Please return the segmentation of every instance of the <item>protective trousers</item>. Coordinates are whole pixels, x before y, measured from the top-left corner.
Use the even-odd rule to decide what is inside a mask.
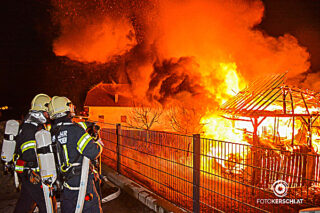
[[[87,194],[85,195],[92,195],[92,196],[89,200],[85,200],[84,204],[83,213],[98,213],[102,212],[101,204],[99,195],[98,194],[94,181],[94,175],[89,173],[87,189]],[[71,190],[67,188],[64,188],[61,199],[61,212],[64,213],[75,212],[76,207],[77,203],[78,194],[79,190]]]
[[[26,213],[33,212],[35,206],[38,206],[39,210],[40,213],[46,213],[46,206],[43,191],[40,183],[38,184],[32,184],[27,178],[23,176],[21,179],[22,182],[20,196],[17,203],[15,208],[14,213]]]

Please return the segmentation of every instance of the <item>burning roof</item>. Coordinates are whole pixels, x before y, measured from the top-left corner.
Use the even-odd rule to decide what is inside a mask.
[[[307,116],[315,116],[319,115],[319,106],[320,94],[310,90],[305,90],[287,85],[286,82],[286,73],[269,76],[271,77],[256,80],[220,107],[221,112],[235,116],[250,117],[268,116],[273,117],[284,117]]]

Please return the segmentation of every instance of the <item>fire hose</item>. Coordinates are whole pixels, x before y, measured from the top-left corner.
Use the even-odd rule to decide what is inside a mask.
[[[117,188],[117,191],[116,192],[109,195],[102,199],[101,200],[102,203],[106,203],[112,200],[117,198],[120,194],[121,192],[120,188],[116,186],[111,182],[108,180],[106,176],[101,175],[101,157],[100,155],[99,164],[99,173],[98,173],[101,180],[102,180],[106,183],[113,188]],[[103,148],[104,146],[104,145],[102,141],[100,140],[102,139],[98,139],[97,141]]]
[[[114,188],[117,188],[117,191],[116,192],[111,194],[107,196],[102,199],[101,200],[102,203],[106,203],[115,199],[120,195],[121,191],[119,187],[117,187],[112,183],[108,180],[106,176],[102,176],[102,175],[100,176],[102,180],[103,180],[110,186]]]
[[[117,188],[117,191],[101,199],[101,203],[103,204],[111,201],[117,198],[118,198],[121,193],[121,189],[113,184],[113,183],[108,180],[106,176],[100,175],[101,180],[102,180],[107,184],[113,188]],[[62,202],[57,202],[57,209],[60,209],[61,203]],[[37,206],[33,212],[35,213],[38,213],[39,211],[38,207]]]
[[[100,199],[102,203],[106,203],[112,200],[117,198],[120,195],[121,191],[119,187],[117,187],[112,183],[108,180],[106,176],[101,175],[101,156],[99,156],[98,161],[96,165],[98,170],[97,174],[99,175],[100,180],[102,180],[113,188],[117,188],[117,190],[116,192],[109,195],[104,198]],[[104,148],[104,144],[101,140],[100,135],[100,126],[96,125],[97,124],[93,121],[88,121],[90,120],[86,121],[89,122],[93,125],[90,125],[90,127],[86,127],[86,131],[94,138],[94,140]]]
[[[98,161],[98,165],[96,164],[98,171],[98,172],[94,169],[93,168],[93,172],[97,173],[99,178],[102,182],[102,180],[113,188],[117,188],[117,191],[103,198],[101,198],[101,204],[106,203],[115,199],[120,195],[121,191],[119,187],[117,187],[112,183],[108,180],[106,176],[101,175],[101,156]],[[84,197],[82,196],[78,196],[77,206],[76,208],[76,212],[82,212],[82,209],[84,205]],[[84,186],[84,183],[87,182],[87,175],[81,174],[81,176],[80,185]],[[89,171],[89,163],[90,163],[88,158],[84,157],[84,161],[83,163],[85,166],[86,164],[88,169],[83,171]],[[85,195],[86,187],[87,186],[83,187],[80,187],[79,191],[79,195]],[[98,143],[103,147],[105,146],[99,138],[96,142]],[[59,210],[60,206],[60,202],[57,202],[57,207]],[[38,212],[38,211],[37,207],[34,212]],[[86,178],[82,179],[82,177],[86,177]],[[100,188],[99,192],[101,190]]]
[[[106,203],[115,199],[119,196],[121,192],[120,188],[116,186],[111,182],[108,180],[106,176],[101,175],[101,156],[99,156],[98,163],[97,168],[98,166],[98,172],[99,178],[113,188],[117,188],[117,191],[101,199],[101,203]],[[92,127],[91,131],[88,132],[92,133],[90,135],[94,136],[96,143],[99,143],[104,149],[104,144],[101,140],[100,135],[100,126],[96,125],[93,121],[94,125]]]

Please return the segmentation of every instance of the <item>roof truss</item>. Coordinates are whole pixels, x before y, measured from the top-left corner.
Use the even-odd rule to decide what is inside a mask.
[[[262,116],[267,117],[282,117],[311,116],[317,116],[319,113],[319,105],[320,97],[319,93],[286,85],[286,73],[269,76],[266,78],[262,78],[255,81],[249,85],[232,98],[222,105],[220,107],[220,111],[224,114],[230,114],[234,116],[249,117],[258,117]]]

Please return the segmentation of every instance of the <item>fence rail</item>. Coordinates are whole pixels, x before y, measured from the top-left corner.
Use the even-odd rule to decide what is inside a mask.
[[[320,156],[305,147],[297,147],[293,150],[275,149],[231,142],[202,138],[198,135],[188,136],[165,132],[145,130],[105,123],[100,123],[101,128],[101,137],[104,143],[103,162],[118,172],[143,185],[149,189],[180,207],[191,212],[278,212],[297,211],[302,208],[320,206]],[[265,199],[283,199],[303,199],[302,203],[269,205]],[[278,180],[286,181],[288,191],[278,187],[278,197],[274,192],[272,186]]]

